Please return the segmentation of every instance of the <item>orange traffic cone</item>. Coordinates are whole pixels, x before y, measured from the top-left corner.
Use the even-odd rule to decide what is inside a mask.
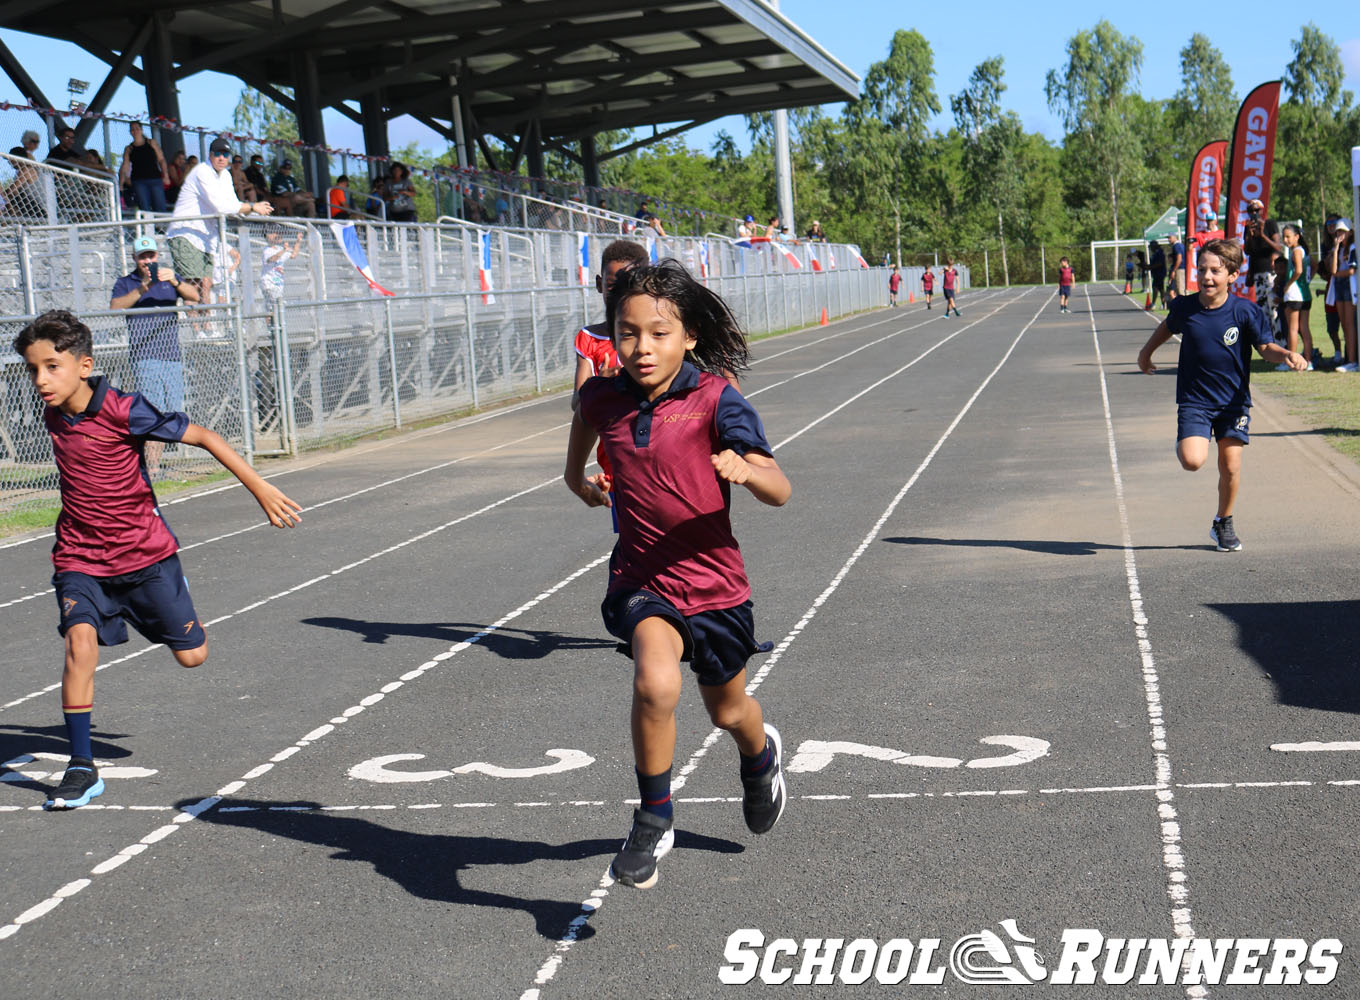
[[[1146,311],[1150,311],[1152,307],[1152,294],[1151,289],[1149,289],[1146,296],[1144,309]]]
[[[823,326],[828,325],[827,309],[823,307],[821,312],[820,323]]]
[[[908,304],[914,303],[914,294],[909,290],[908,299]]]
[[[1131,281],[1126,281],[1123,292],[1126,295],[1131,294]]]

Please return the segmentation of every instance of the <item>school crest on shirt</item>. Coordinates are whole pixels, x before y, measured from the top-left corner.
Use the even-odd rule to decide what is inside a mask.
[[[1223,334],[1223,342],[1226,346],[1231,347],[1237,343],[1239,336],[1239,330],[1235,325],[1227,329]]]

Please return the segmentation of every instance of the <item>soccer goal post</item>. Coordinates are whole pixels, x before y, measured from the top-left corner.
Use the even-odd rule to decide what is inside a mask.
[[[1123,278],[1125,271],[1125,260],[1130,251],[1136,252],[1142,250],[1146,253],[1147,243],[1141,239],[1121,239],[1115,240],[1092,241],[1090,245],[1091,281],[1118,281]],[[1137,281],[1138,275],[1136,270],[1133,278]]]

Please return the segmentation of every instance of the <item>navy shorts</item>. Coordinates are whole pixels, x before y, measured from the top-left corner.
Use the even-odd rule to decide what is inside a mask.
[[[1183,404],[1178,407],[1178,441],[1187,437],[1212,437],[1220,441],[1226,438],[1234,438],[1245,444],[1249,443],[1249,407],[1238,406],[1222,408],[1213,408]]]
[[[57,630],[64,637],[71,626],[84,622],[95,628],[100,646],[114,646],[128,641],[128,622],[149,641],[178,650],[196,649],[206,642],[205,632],[192,603],[178,557],[174,553],[163,560],[133,572],[111,577],[97,577],[73,571],[58,572],[52,577],[62,618]]]
[[[754,637],[753,605],[749,599],[738,606],[686,616],[667,600],[646,590],[609,593],[600,607],[605,625],[610,633],[621,640],[619,651],[630,657],[632,632],[640,622],[650,617],[662,617],[674,626],[683,640],[682,660],[689,662],[700,685],[715,686],[725,684],[744,670],[747,659],[754,654],[771,651],[773,643],[759,642]]]
[[[1065,297],[1070,297],[1072,285],[1059,285],[1059,295]]]
[[[948,301],[953,301],[955,298],[955,293],[954,289],[946,288],[942,291],[944,295]]]

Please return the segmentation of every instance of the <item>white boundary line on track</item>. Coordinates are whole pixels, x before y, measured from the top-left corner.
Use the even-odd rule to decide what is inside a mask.
[[[489,449],[413,472],[382,483],[376,484],[340,497],[333,498],[304,509],[304,513],[311,510],[360,495],[377,489],[403,481],[436,469],[440,469],[453,465],[471,458],[479,457],[501,449],[562,428],[569,425],[564,424],[555,426],[494,447]],[[893,333],[879,338],[851,351],[845,352],[822,364],[806,370],[781,381],[751,392],[747,398],[753,398],[761,393],[783,385],[797,378],[822,370],[851,356],[868,347],[873,346],[898,335],[914,331],[924,324],[924,322],[904,328]],[[229,619],[243,613],[254,609],[262,604],[287,595],[335,574],[331,573],[308,581],[292,589],[283,591],[224,616],[217,618],[205,623],[205,628]],[[60,687],[60,680],[25,695],[4,703],[0,703],[0,712],[4,711],[52,692]],[[95,668],[98,672],[106,668],[146,654],[160,647],[156,644],[151,644],[136,651],[106,662],[102,662]],[[265,522],[258,522],[251,525],[217,537],[194,543],[184,547],[179,551],[186,551],[208,543],[243,533],[264,526]],[[928,349],[915,360],[919,360],[969,327],[965,326],[951,332]],[[528,491],[524,491],[482,508],[467,516],[473,516],[487,511],[510,499],[514,499]],[[776,447],[782,447],[802,433],[836,411],[832,410],[816,421],[782,442]],[[8,603],[13,604],[54,593],[52,587],[46,590],[33,594]],[[434,530],[439,530],[459,523],[465,517],[447,523]],[[876,323],[860,327],[848,332],[858,332],[880,324]],[[533,488],[538,489],[557,480],[549,480]],[[831,338],[819,338],[815,343],[820,343]],[[856,396],[842,404],[847,406]],[[0,603],[0,610],[9,605]],[[388,549],[378,555],[392,550]],[[417,536],[423,538],[429,535]],[[336,573],[343,571],[337,569]],[[802,347],[791,350],[798,350]]]
[[[1052,296],[1051,292],[1049,297],[1016,337],[997,364],[970,397],[865,537],[802,618],[774,649],[747,686],[748,694],[755,691],[794,641],[807,627],[820,609],[834,593],[867,549],[906,494],[914,485],[989,383],[1002,368],[1024,335],[1037,319]],[[607,870],[598,885],[581,905],[581,910],[555,944],[553,952],[536,973],[534,986],[522,992],[520,1000],[541,1000],[541,987],[551,982],[582,929],[607,896],[613,881]],[[776,450],[871,390],[906,370],[941,344],[993,315],[1003,307],[1028,295],[1028,289],[1009,301],[1001,303],[992,313],[964,325],[917,358],[876,382],[786,439]],[[714,728],[682,768],[672,783],[673,792],[683,787],[688,777],[724,731]]]
[[[570,425],[569,422],[474,453],[434,465],[343,495],[324,500],[303,508],[302,513],[306,513],[472,459],[485,456],[494,452]],[[451,422],[436,428],[414,432],[402,439],[403,443],[453,429],[459,429],[506,414],[516,412],[536,403],[556,398],[556,394],[528,403],[492,412],[475,419]],[[941,317],[932,317],[897,331],[838,357],[826,363],[750,393],[748,398],[823,368],[868,347],[904,333],[910,332]],[[864,331],[891,321],[895,316],[827,335],[752,362],[753,366],[853,333]],[[178,551],[187,551],[268,526],[266,521],[256,521],[244,527],[183,546]],[[167,506],[236,489],[240,484],[233,481],[217,487],[159,503],[159,506]],[[48,588],[0,603],[0,610],[55,593],[53,588]],[[271,474],[268,479],[320,466],[336,460],[336,455],[311,464]],[[52,531],[1,545],[0,550],[55,536]],[[384,443],[345,451],[346,458],[388,446]]]
[[[1195,937],[1180,825],[1175,804],[1175,795],[1160,688],[1160,680],[1148,632],[1148,619],[1141,590],[1119,463],[1107,381],[1089,290],[1084,290],[1088,311],[1100,385],[1109,459],[1121,531],[1125,573],[1133,625],[1139,653],[1154,761],[1163,865],[1166,872],[1166,893],[1172,904],[1171,915],[1174,933],[1178,938],[1191,939]],[[1208,991],[1200,984],[1186,987],[1186,995],[1197,1000],[1208,996]]]
[[[109,873],[218,804],[223,797],[236,794],[250,781],[269,772],[272,768],[333,731],[340,725],[463,650],[479,642],[607,560],[611,553],[607,552],[579,568],[546,590],[468,639],[459,642],[362,699],[326,724],[311,731],[296,742],[209,796],[181,808],[171,823],[161,826],[93,867],[88,874],[98,876]],[[305,588],[421,540],[486,511],[561,480],[556,477],[520,491],[363,558],[254,603],[204,625],[209,626]],[[23,926],[48,914],[62,902],[87,888],[94,881],[87,877],[67,883],[46,899],[21,913],[8,924],[0,926],[0,940],[14,936]],[[953,332],[918,356],[918,361],[980,319]],[[149,647],[109,663],[122,662],[159,647]],[[828,413],[785,440],[790,441],[827,417]],[[569,932],[573,940],[585,918],[577,918]],[[830,413],[838,411],[852,400],[847,400]],[[587,900],[583,907],[589,906],[594,900]],[[605,895],[604,886],[596,892]]]
[[[617,801],[601,800],[515,801],[505,802],[478,801],[360,804],[254,806],[217,806],[221,813],[285,812],[413,811],[417,810],[454,809],[618,808],[636,806],[641,800],[634,798]],[[910,799],[937,799],[1142,793],[1159,790],[1156,784],[1139,785],[1033,788],[1011,788],[925,792],[920,791],[844,794],[812,794],[789,796],[794,801],[864,801]],[[1321,792],[1333,788],[1360,788],[1360,779],[1288,780],[1180,783],[1173,788],[1194,791],[1223,791],[1310,788]],[[180,808],[173,805],[123,805],[92,802],[79,811],[122,811],[173,812]],[[676,797],[675,802],[685,805],[740,803],[741,797],[708,796],[704,797]],[[44,811],[41,805],[27,806],[0,806],[0,813]]]

